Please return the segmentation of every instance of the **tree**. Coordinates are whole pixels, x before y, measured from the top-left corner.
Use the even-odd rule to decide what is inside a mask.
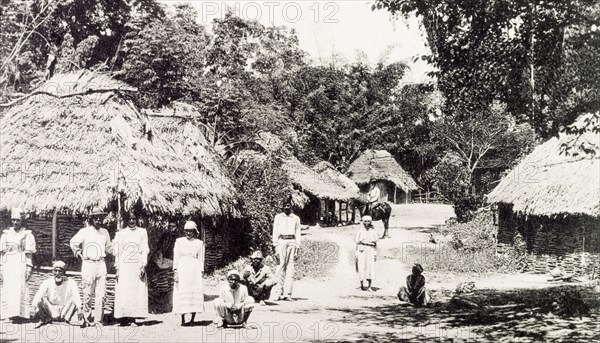
[[[161,12],[160,8],[154,0],[59,0],[49,1],[41,0],[27,1],[7,0],[0,17],[0,84],[3,88],[3,97],[12,92],[27,92],[42,81],[52,76],[61,58],[69,59],[73,68],[86,68],[99,67],[108,68],[111,60],[119,50],[121,40],[127,31],[126,24],[133,11],[143,12],[153,16],[159,16]],[[65,61],[61,61],[61,68],[70,69]],[[65,51],[60,50],[64,47]]]
[[[579,0],[566,2],[559,0],[540,1],[510,0],[487,1],[479,0],[376,0],[373,9],[385,9],[396,15],[415,15],[420,18],[425,29],[432,54],[424,58],[439,69],[436,73],[439,89],[446,95],[445,113],[465,113],[485,110],[495,99],[505,103],[509,112],[520,122],[526,121],[544,137],[558,133],[559,126],[569,123],[582,111],[589,111],[591,106],[597,106],[597,88],[592,79],[598,80],[597,63],[593,62],[599,51],[596,38],[592,39],[588,33],[574,36],[570,33],[575,28],[585,27],[588,32],[591,25],[598,22],[597,9],[599,5],[596,0]],[[589,75],[590,82],[581,82],[582,92],[589,100],[577,99],[578,104],[565,104],[565,100],[571,92],[569,79],[576,75]],[[582,44],[585,48],[585,53],[580,52]]]
[[[488,111],[471,113],[455,118],[447,116],[439,119],[434,124],[434,133],[442,144],[460,160],[465,169],[466,181],[468,185],[473,186],[474,182],[473,178],[475,171],[493,156],[497,158],[502,157],[506,160],[501,165],[508,168],[534,145],[534,133],[529,127],[516,125],[514,119],[507,114],[504,106],[496,100]]]
[[[201,91],[198,86],[202,81],[204,69],[207,64],[207,51],[210,40],[210,36],[204,27],[196,23],[197,12],[189,5],[184,4],[175,6],[174,10],[163,18],[159,18],[145,22],[140,17],[130,23],[131,30],[126,36],[121,53],[122,65],[114,76],[137,87],[141,95],[141,102],[144,107],[160,107],[177,100],[183,100],[196,101],[200,96]]]

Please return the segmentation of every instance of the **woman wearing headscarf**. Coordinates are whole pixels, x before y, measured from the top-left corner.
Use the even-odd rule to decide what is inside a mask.
[[[198,238],[199,234],[196,224],[192,221],[187,221],[184,227],[184,232],[185,236],[178,238],[175,242],[173,258],[173,266],[175,283],[173,294],[173,312],[181,315],[181,326],[185,325],[185,313],[191,313],[191,318],[189,324],[193,323],[196,313],[200,313],[204,312],[203,276],[205,251],[203,242]]]
[[[430,303],[430,298],[426,288],[425,287],[425,278],[422,274],[423,268],[420,264],[416,263],[412,268],[412,274],[408,276],[406,280],[407,286],[402,286],[398,293],[398,297],[400,301],[409,302],[418,307],[422,306],[426,306]]]
[[[357,271],[359,275],[361,291],[362,290],[372,291],[371,284],[375,274],[375,264],[377,252],[376,247],[378,236],[373,227],[372,223],[372,219],[369,215],[362,218],[363,226],[358,232],[355,239],[356,245],[356,253]],[[364,283],[365,279],[369,284],[365,290]]]

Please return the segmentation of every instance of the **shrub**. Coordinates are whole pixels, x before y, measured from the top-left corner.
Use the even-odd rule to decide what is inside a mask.
[[[483,198],[478,195],[467,195],[469,196],[458,197],[454,202],[454,209],[458,222],[464,223],[470,221],[473,217],[478,208],[483,204]]]
[[[436,245],[423,245],[413,250],[414,254],[405,254],[403,258],[407,264],[420,263],[429,271],[440,272],[473,273],[506,272],[516,272],[518,267],[516,254],[508,253],[501,255],[496,255],[496,242],[495,237],[497,229],[493,222],[491,214],[487,211],[479,211],[470,222],[456,224],[441,228],[438,232],[444,238],[438,237]],[[395,250],[396,254],[400,252]]]

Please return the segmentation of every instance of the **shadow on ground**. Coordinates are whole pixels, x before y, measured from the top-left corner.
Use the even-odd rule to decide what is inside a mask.
[[[590,291],[582,292],[583,308],[573,317],[563,317],[554,314],[557,306],[561,306],[560,298],[567,295],[569,305],[578,302],[568,297],[569,291],[562,286],[550,289],[535,289],[504,291],[481,290],[468,297],[470,302],[478,304],[480,308],[465,307],[447,300],[432,308],[401,307],[396,301],[390,301],[390,305],[383,305],[359,308],[341,309],[329,308],[333,315],[332,323],[352,325],[360,323],[359,327],[345,335],[344,339],[348,341],[417,341],[430,340],[453,341],[491,341],[495,340],[542,341],[593,341],[600,338],[600,302],[597,292]]]

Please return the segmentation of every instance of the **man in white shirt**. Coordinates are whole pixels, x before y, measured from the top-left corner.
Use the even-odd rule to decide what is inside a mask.
[[[70,244],[71,248],[76,256],[82,259],[82,266],[81,270],[83,293],[83,303],[85,316],[88,318],[92,311],[91,306],[92,301],[91,294],[94,293],[94,321],[91,325],[101,325],[103,318],[103,308],[106,286],[106,278],[107,272],[105,260],[106,254],[111,251],[111,240],[108,231],[100,226],[106,213],[99,208],[94,208],[89,217],[89,226],[80,229],[76,235],[71,239]]]
[[[374,184],[376,183],[371,183],[370,190],[367,197],[367,203],[364,215],[369,215],[369,212],[373,207],[375,203],[379,202],[380,195],[380,191],[378,187]]]
[[[276,215],[274,219],[273,228],[273,244],[279,259],[279,263],[276,274],[278,279],[278,286],[275,292],[275,300],[280,300],[293,301],[291,296],[293,285],[293,279],[295,268],[295,261],[299,256],[298,251],[300,247],[301,233],[300,218],[291,212],[291,201],[286,201],[283,205],[283,212]]]
[[[240,284],[240,273],[236,270],[232,270],[228,272],[227,277],[228,284],[221,287],[219,294],[219,298],[215,300],[215,310],[218,316],[215,321],[216,327],[227,327],[228,325],[239,326],[245,326],[252,311],[255,303],[253,298],[249,296],[246,286]]]
[[[43,325],[55,321],[70,321],[75,313],[77,313],[80,321],[83,317],[81,310],[82,305],[77,283],[65,275],[66,269],[65,263],[61,261],[57,261],[53,263],[53,276],[47,279],[42,283],[33,300],[31,306],[31,314],[34,315],[39,311],[39,315]]]

